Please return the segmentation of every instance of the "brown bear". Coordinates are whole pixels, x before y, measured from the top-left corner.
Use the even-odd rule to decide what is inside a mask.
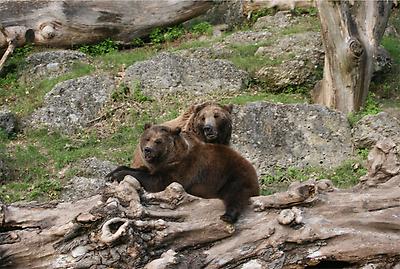
[[[230,144],[232,129],[232,119],[231,114],[233,107],[232,105],[222,105],[212,102],[203,102],[205,103],[190,106],[188,110],[175,119],[161,124],[173,128],[180,127],[183,131],[192,132],[201,140],[208,143],[214,143],[228,145]],[[141,157],[139,145],[138,144],[135,150],[131,167],[138,169],[145,169],[144,161]]]
[[[173,129],[167,126],[157,125],[152,126],[146,125],[140,140],[141,156],[148,171],[129,168],[124,166],[118,168],[107,176],[117,180],[122,180],[125,175],[131,175],[138,179],[147,191],[156,192],[163,190],[174,181],[181,184],[187,193],[204,198],[218,198],[223,200],[225,207],[225,212],[220,218],[227,222],[234,223],[248,203],[249,197],[259,195],[259,186],[256,171],[252,164],[229,146],[217,144],[205,143],[197,138],[192,132],[182,132],[179,127]]]

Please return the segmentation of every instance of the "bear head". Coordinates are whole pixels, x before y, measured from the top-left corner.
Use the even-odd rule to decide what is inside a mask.
[[[213,103],[205,103],[200,105],[196,106],[195,111],[195,115],[193,125],[193,130],[204,142],[222,144],[229,145],[231,137],[232,131],[232,118],[231,114],[233,107],[232,105],[221,105]]]
[[[140,147],[141,153],[143,160],[150,164],[159,164],[165,161],[169,158],[170,154],[174,152],[175,140],[180,133],[182,129],[178,127],[173,129],[166,126],[158,125],[152,125],[147,123],[145,126],[144,131],[140,139]]]

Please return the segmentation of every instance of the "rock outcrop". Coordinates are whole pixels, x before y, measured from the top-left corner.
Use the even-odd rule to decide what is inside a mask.
[[[257,102],[234,108],[232,146],[251,160],[261,174],[270,173],[277,168],[299,167],[312,166],[332,167],[340,165],[345,160],[352,156],[352,146],[350,126],[346,118],[342,113],[333,111],[318,105],[297,104],[293,105],[284,105],[261,102]]]
[[[46,94],[43,107],[34,112],[27,122],[28,126],[37,127],[44,126],[50,129],[56,129],[66,133],[71,133],[87,125],[92,119],[96,118],[97,114],[101,109],[109,98],[115,86],[112,79],[104,76],[86,76],[75,79],[67,80],[56,85],[51,91]]]
[[[171,53],[162,53],[149,60],[136,63],[126,69],[125,83],[132,87],[139,85],[145,95],[162,97],[165,94],[179,92],[188,92],[195,95],[199,95],[216,91],[221,92],[239,92],[246,88],[248,77],[247,73],[236,68],[233,64],[228,61],[222,60],[209,60],[186,57]]]

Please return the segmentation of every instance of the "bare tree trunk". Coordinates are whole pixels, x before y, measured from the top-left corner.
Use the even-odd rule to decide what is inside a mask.
[[[376,58],[378,47],[386,27],[392,5],[392,1],[388,0],[370,1],[335,1],[317,0],[316,2],[319,12],[320,19],[322,27],[322,34],[325,51],[325,62],[323,80],[318,83],[315,88],[313,94],[314,102],[334,108],[346,113],[359,110],[364,105],[367,95],[373,70],[373,65]]]
[[[119,184],[114,182],[102,194],[72,203],[41,205],[2,205],[0,213],[0,268],[216,268],[362,268],[392,268],[400,265],[400,159],[395,145],[389,139],[378,143],[369,156],[369,173],[356,188],[349,190],[339,190],[334,188],[329,180],[293,183],[287,192],[252,198],[252,206],[234,226],[218,219],[225,208],[220,200],[212,199],[203,199],[186,194],[180,184],[173,183],[165,191],[158,193],[146,193],[134,178],[128,177]]]

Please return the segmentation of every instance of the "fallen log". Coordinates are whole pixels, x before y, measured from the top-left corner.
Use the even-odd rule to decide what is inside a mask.
[[[160,193],[146,193],[134,178],[128,176],[120,183],[111,183],[101,194],[75,202],[41,205],[30,204],[1,205],[0,220],[0,268],[208,268],[393,268],[400,265],[400,159],[395,146],[389,139],[378,143],[369,155],[369,174],[353,189],[343,190],[335,189],[329,180],[299,182],[292,184],[286,192],[252,198],[252,207],[233,225],[223,222],[219,217],[224,209],[222,202],[215,199],[204,199],[188,195],[180,184],[174,183]]]
[[[53,47],[70,47],[74,45],[95,43],[110,38],[120,43],[129,44],[135,38],[148,34],[153,28],[170,26],[188,20],[205,12],[213,5],[212,1],[200,1],[190,0],[186,1],[174,0],[163,1],[109,0],[96,0],[90,1],[80,0],[76,1],[44,0],[39,1],[31,0],[7,0],[0,3],[0,49],[9,48],[0,61],[4,63],[13,47],[19,47],[29,42],[38,45]],[[2,66],[0,63],[0,71]]]

